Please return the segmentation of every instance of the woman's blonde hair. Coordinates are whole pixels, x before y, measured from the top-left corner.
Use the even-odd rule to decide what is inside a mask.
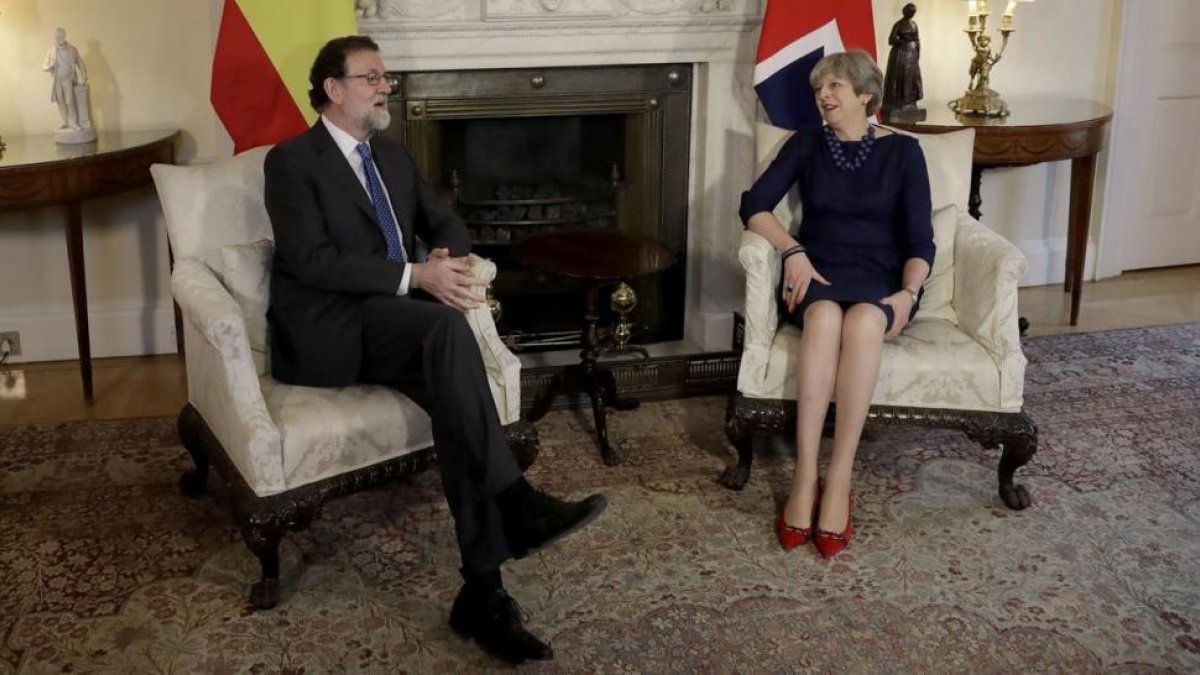
[[[883,74],[869,54],[861,50],[850,50],[852,51],[831,54],[826,56],[819,61],[810,73],[810,84],[815,90],[822,80],[830,76],[844,79],[850,82],[856,95],[869,94],[870,98],[866,105],[866,116],[871,116],[879,109],[882,97],[883,81]]]

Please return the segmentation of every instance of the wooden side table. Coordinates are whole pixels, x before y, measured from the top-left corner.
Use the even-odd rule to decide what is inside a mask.
[[[76,145],[57,145],[51,134],[5,137],[7,147],[0,155],[0,211],[20,210],[58,204],[65,205],[67,218],[66,239],[82,384],[85,399],[92,400],[93,390],[84,257],[83,252],[81,207],[84,200],[122,192],[152,183],[149,168],[152,163],[174,163],[174,144],[178,130],[152,130],[154,131],[100,132],[95,142]]]
[[[945,133],[968,127],[976,129],[969,210],[977,220],[981,215],[980,185],[983,169],[1022,166],[1072,159],[1065,282],[1064,291],[1071,293],[1070,325],[1077,325],[1088,236],[1096,156],[1102,147],[1107,127],[1113,113],[1109,107],[1097,102],[1085,100],[1017,100],[1010,102],[1011,115],[1003,118],[957,115],[946,107],[935,105],[920,114],[901,112],[888,115],[885,123],[908,131],[920,133]]]
[[[598,338],[598,295],[600,287],[605,284],[655,273],[669,267],[674,261],[674,256],[666,245],[654,239],[629,235],[613,230],[576,230],[535,235],[516,243],[514,253],[523,264],[533,270],[555,274],[578,280],[584,284],[586,303],[581,339],[580,363],[569,366],[555,376],[544,394],[530,407],[529,420],[534,422],[544,416],[557,395],[584,390],[590,398],[599,445],[604,463],[609,466],[620,464],[621,458],[609,443],[606,424],[606,409],[631,410],[640,405],[637,399],[618,396],[615,375],[597,359],[604,350]]]

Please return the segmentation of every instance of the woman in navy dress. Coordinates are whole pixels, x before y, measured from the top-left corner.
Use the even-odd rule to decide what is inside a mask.
[[[872,126],[867,118],[879,108],[883,75],[866,52],[854,51],[825,56],[812,71],[811,83],[825,126],[819,129],[797,131],[782,148],[774,161],[741,199],[740,215],[746,227],[767,239],[784,256],[779,302],[787,320],[803,329],[797,361],[797,460],[791,493],[775,527],[781,544],[788,550],[812,540],[822,555],[829,558],[844,549],[852,534],[852,466],[877,379],[883,341],[900,333],[913,316],[934,257],[929,179],[923,155],[915,139]],[[837,410],[832,453],[823,489],[818,485],[818,450],[824,420],[832,395],[836,394]],[[771,212],[792,186],[798,186],[803,216],[795,238]]]

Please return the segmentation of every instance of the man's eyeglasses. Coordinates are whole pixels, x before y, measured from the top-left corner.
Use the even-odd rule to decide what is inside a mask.
[[[345,75],[340,79],[364,79],[367,85],[373,87],[377,86],[386,79],[386,74],[375,71],[372,71],[364,74],[352,75]]]

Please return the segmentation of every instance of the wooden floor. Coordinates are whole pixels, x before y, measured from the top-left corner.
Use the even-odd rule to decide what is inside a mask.
[[[93,361],[95,398],[88,404],[82,397],[77,361],[0,365],[0,423],[31,423],[86,419],[103,419],[175,415],[186,401],[186,381],[182,359],[174,355],[101,359]],[[1200,321],[1200,266],[1128,273],[1116,278],[1085,284],[1078,326],[1068,326],[1069,297],[1059,285],[1027,288],[1020,290],[1020,311],[1031,323],[1028,335],[1044,335]]]

